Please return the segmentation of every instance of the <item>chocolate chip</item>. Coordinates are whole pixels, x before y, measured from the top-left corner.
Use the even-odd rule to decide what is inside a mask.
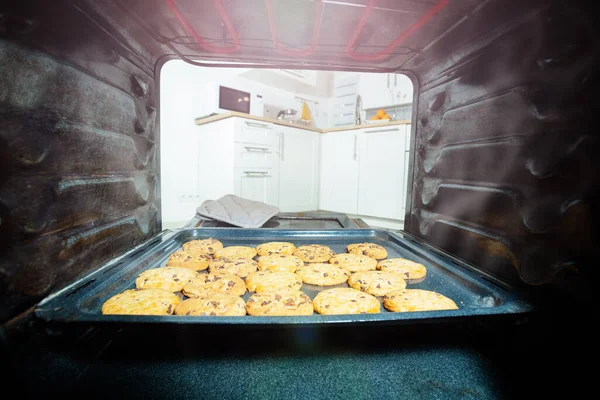
[[[339,264],[339,262],[337,261],[335,261],[334,264]]]
[[[351,302],[357,302],[357,300],[353,299],[351,299]]]
[[[325,277],[328,277],[330,275],[327,273],[323,273],[324,278]]]
[[[281,300],[282,297],[280,296],[282,295],[276,294],[275,297],[276,300]]]
[[[235,283],[233,281],[229,281],[227,285],[227,286],[231,287],[235,286]]]
[[[381,288],[381,285],[379,284],[377,284],[376,288]]]
[[[386,282],[390,285],[392,285],[390,281],[389,280]]]
[[[213,251],[213,248],[212,247],[208,247],[209,252],[210,251]]]
[[[177,278],[172,279],[175,281],[173,282],[178,282],[181,280]]]
[[[325,305],[325,308],[329,308],[330,307],[327,303],[327,305]]]
[[[360,298],[367,298],[364,296],[360,296]]]
[[[407,278],[409,277],[409,273],[407,272],[404,273]]]
[[[214,307],[216,307],[220,304],[219,303],[215,301],[211,301],[208,303]]]
[[[189,316],[191,313],[191,311],[189,311],[184,315]]]
[[[251,298],[247,301],[250,303],[251,302],[255,302],[255,299]]]
[[[264,306],[271,303],[271,301],[264,301],[260,304],[263,306]]]
[[[310,260],[314,260],[315,257],[314,256],[310,256],[309,258]]]
[[[172,311],[172,306],[171,304],[168,306],[167,313],[169,313],[169,315]]]
[[[217,276],[215,276],[213,280],[213,281],[217,281],[223,279],[221,277]]]
[[[294,306],[295,303],[293,299],[291,298],[290,298],[286,300],[284,304],[286,306]]]
[[[216,313],[214,312],[212,312],[208,315],[212,316],[216,316]]]

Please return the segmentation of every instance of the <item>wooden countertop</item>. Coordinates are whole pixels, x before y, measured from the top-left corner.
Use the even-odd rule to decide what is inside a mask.
[[[398,125],[411,124],[410,120],[391,121],[386,123],[374,123],[341,127],[337,128],[325,129],[312,128],[290,123],[282,120],[263,117],[259,117],[239,112],[229,112],[208,117],[195,119],[195,122],[198,126],[233,117],[237,117],[275,124],[322,133],[360,129],[372,128]]]

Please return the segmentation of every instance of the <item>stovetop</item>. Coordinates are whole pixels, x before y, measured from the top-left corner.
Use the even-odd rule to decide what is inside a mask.
[[[297,213],[280,213],[266,222],[261,228],[282,229],[347,229],[370,228],[363,220],[357,218],[350,218],[347,214],[328,212],[299,212]],[[207,219],[196,214],[194,217],[185,227],[193,228],[204,227],[234,227],[236,226],[220,221]]]

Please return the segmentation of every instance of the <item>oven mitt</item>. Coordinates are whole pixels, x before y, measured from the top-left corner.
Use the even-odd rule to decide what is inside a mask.
[[[197,209],[197,214],[206,217],[244,228],[259,228],[279,212],[278,208],[265,203],[246,199],[230,194],[222,197],[217,200],[205,200]]]

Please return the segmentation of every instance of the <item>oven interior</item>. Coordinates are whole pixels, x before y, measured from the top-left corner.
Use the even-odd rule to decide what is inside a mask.
[[[269,67],[406,73],[415,84],[410,170],[412,185],[408,192],[406,232],[538,298],[551,315],[565,316],[574,327],[581,316],[593,320],[585,305],[593,303],[597,234],[598,142],[594,119],[598,110],[598,33],[593,1],[508,0],[376,1],[372,0],[324,1],[217,0],[213,1],[164,0],[58,1],[21,0],[4,2],[0,7],[0,121],[0,292],[2,296],[0,315],[6,339],[41,299],[61,289],[160,232],[160,108],[158,92],[161,65],[175,57],[203,66],[236,67]],[[532,332],[529,337],[539,341],[548,330]],[[517,349],[517,339],[506,339]]]

